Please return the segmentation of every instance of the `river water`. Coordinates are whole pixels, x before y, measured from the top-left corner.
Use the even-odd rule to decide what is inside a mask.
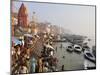
[[[95,46],[96,44],[96,39],[95,41],[96,37],[94,36],[88,36],[88,38],[84,40],[84,41],[88,43],[88,45],[92,50],[92,46]],[[88,39],[91,39],[89,42]]]
[[[81,70],[86,69],[87,65],[88,66],[92,67],[96,65],[95,64],[91,62],[84,58],[84,54],[83,53],[79,54],[75,52],[69,53],[71,52],[66,51],[66,47],[71,43],[68,42],[59,42],[55,43],[55,47],[54,45],[55,49],[57,46],[57,51],[55,53],[55,58],[56,56],[58,58],[58,62],[57,67],[58,71],[61,71],[62,65],[64,65],[64,70],[68,71],[69,70]],[[60,47],[62,43],[63,47],[62,48]],[[65,58],[62,57],[65,56]]]

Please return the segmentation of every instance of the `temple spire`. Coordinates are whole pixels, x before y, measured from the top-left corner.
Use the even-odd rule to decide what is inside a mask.
[[[28,16],[27,9],[24,4],[25,3],[22,3],[20,9],[19,7],[18,16],[18,25],[19,25],[23,27],[27,27],[28,25]]]

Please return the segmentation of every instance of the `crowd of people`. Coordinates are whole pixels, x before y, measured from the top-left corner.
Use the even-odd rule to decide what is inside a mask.
[[[44,47],[42,53],[42,59],[43,65],[42,63],[43,68],[43,72],[52,72],[57,71],[57,64],[58,60],[55,56],[54,58],[54,54],[55,50],[52,49],[51,46],[47,47],[47,45],[44,45]]]
[[[29,51],[31,51],[30,48],[29,48],[22,44],[19,44],[15,45],[12,41],[12,45],[11,56],[12,57],[11,66],[12,73],[13,75],[16,74],[21,74],[34,73],[32,72],[36,73],[45,72],[50,72],[57,71],[57,65],[58,59],[55,57],[54,56],[55,50],[52,45],[53,45],[52,40],[52,38],[46,37],[48,38],[43,38],[45,39],[43,43],[43,49],[41,49],[41,56],[36,58],[35,60],[35,64],[34,64],[31,54],[33,53]],[[32,63],[31,61],[32,59]]]
[[[58,59],[54,56],[55,52],[55,50],[52,45],[53,45],[52,41],[53,43],[53,35],[52,37],[49,33],[49,35],[47,34],[45,35],[43,36],[45,36],[44,39],[43,48],[41,52],[41,56],[39,62],[39,72],[52,72],[57,71],[57,65]]]
[[[12,46],[12,60],[11,64],[12,62],[11,68],[12,66],[12,73],[15,74],[24,73],[28,73],[29,71],[29,60],[30,58],[29,49],[25,48],[23,45],[17,44],[19,45]]]

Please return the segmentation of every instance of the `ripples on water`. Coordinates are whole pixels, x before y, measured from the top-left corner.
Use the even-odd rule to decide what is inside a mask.
[[[72,43],[66,42],[68,43],[64,42],[62,43],[60,42],[58,43],[57,44],[56,42],[55,47],[57,47],[57,53],[56,51],[55,55],[58,59],[59,60],[58,65],[59,66],[57,66],[59,71],[61,71],[61,66],[64,65],[64,70],[80,70],[87,69],[84,67],[91,66],[89,67],[94,66],[95,66],[95,64],[91,62],[84,58],[84,57],[83,53],[79,54],[78,54],[74,52],[70,53],[67,51],[66,52],[66,47],[70,44]],[[60,48],[61,44],[63,45],[63,48]],[[65,58],[62,57],[65,56]],[[92,42],[92,41],[91,40],[91,42]]]

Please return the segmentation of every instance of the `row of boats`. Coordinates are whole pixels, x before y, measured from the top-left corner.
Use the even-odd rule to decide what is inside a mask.
[[[75,52],[79,53],[79,54],[83,52],[84,58],[85,58],[91,61],[92,62],[96,63],[96,57],[93,53],[91,49],[90,51],[90,48],[88,46],[84,46],[82,47],[79,45],[69,45],[68,47],[67,45],[66,51],[71,52],[69,53]]]

